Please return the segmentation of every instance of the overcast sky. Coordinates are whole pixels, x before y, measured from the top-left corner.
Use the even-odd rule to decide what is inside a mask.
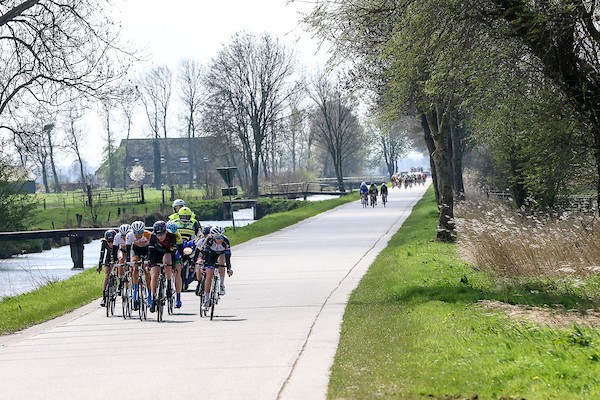
[[[256,33],[268,32],[280,38],[283,42],[296,50],[300,63],[309,68],[322,67],[326,60],[326,51],[318,49],[317,40],[310,37],[299,24],[301,17],[299,11],[308,12],[312,7],[310,2],[300,2],[286,5],[287,0],[218,0],[214,1],[194,0],[113,0],[117,9],[115,15],[122,20],[125,38],[134,42],[137,47],[144,47],[150,59],[144,66],[148,67],[153,64],[166,64],[175,69],[179,60],[186,58],[194,59],[205,65],[214,57],[222,46],[227,43],[233,34],[243,30]],[[85,126],[88,133],[83,157],[92,166],[98,166],[101,162],[103,154],[97,150],[105,147],[102,130],[96,116],[86,118]],[[132,137],[146,137],[148,130],[143,116],[138,115],[132,128]],[[124,132],[117,132],[118,138],[117,145],[123,137]],[[170,124],[175,125],[175,119]]]
[[[176,64],[177,60],[186,57],[194,58],[204,63],[214,56],[222,45],[227,42],[233,33],[244,30],[258,33],[267,32],[277,35],[288,43],[297,42],[298,48],[302,53],[303,61],[312,64],[324,58],[315,55],[317,44],[299,27],[300,11],[308,11],[313,6],[308,2],[295,2],[286,6],[286,0],[218,0],[214,1],[192,0],[116,0],[124,26],[125,33],[141,44],[147,43],[153,54],[153,62],[158,63]]]

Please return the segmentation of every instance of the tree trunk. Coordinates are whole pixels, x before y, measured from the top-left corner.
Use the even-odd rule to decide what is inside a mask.
[[[54,161],[53,152],[54,149],[53,144],[51,138],[51,134],[52,128],[48,129],[46,129],[46,133],[48,142],[48,147],[51,167],[53,175],[54,186],[54,190],[56,193],[60,193],[61,189],[58,175],[56,171],[56,165]]]
[[[338,188],[341,193],[345,193],[345,188],[343,178],[343,167],[341,157],[341,155],[337,154],[332,154],[333,163],[336,176],[338,184]]]
[[[128,143],[129,133],[128,131],[127,137],[125,141],[125,147],[123,165],[123,188],[125,189],[127,188],[128,174]]]
[[[162,185],[161,168],[161,155],[160,144],[159,139],[155,137],[153,141],[153,155],[154,161],[153,159],[154,169],[154,185],[155,189],[160,190]]]
[[[463,144],[462,142],[463,134],[457,126],[458,121],[453,117],[450,126],[451,131],[450,137],[450,141],[452,152],[452,162],[453,178],[454,196],[458,202],[464,199],[464,188],[462,159],[463,157]]]
[[[83,161],[79,152],[77,152],[77,157],[79,165],[81,177],[81,182],[82,188],[83,190],[86,186],[87,185],[84,171]]]
[[[437,175],[435,165],[433,158],[433,154],[435,153],[435,144],[431,135],[431,131],[428,123],[425,114],[421,114],[421,125],[423,129],[425,142],[428,149],[430,161],[431,175],[434,188],[436,203],[440,205],[440,197],[438,187]]]
[[[50,189],[49,187],[47,174],[47,170],[45,162],[41,164],[42,173],[42,177],[44,188],[46,193],[50,193]]]
[[[453,177],[451,156],[450,149],[448,148],[450,132],[449,120],[447,113],[440,115],[441,111],[433,111],[426,114],[427,121],[435,147],[434,153],[432,154],[437,176],[439,196],[439,221],[437,233],[437,240],[447,242],[451,242],[455,240],[455,225],[453,211],[454,200],[453,195]]]
[[[172,181],[170,163],[171,165],[169,151],[166,126],[164,129],[164,150],[165,158],[164,156],[165,161],[167,177],[167,184],[170,188],[172,185]]]
[[[600,213],[600,134],[595,133],[594,137],[595,145],[595,152],[596,170],[598,179],[596,181],[597,190],[596,207],[597,213]]]
[[[252,181],[250,194],[252,198],[257,198],[259,194],[259,160],[258,158],[252,163],[251,168],[251,175]]]

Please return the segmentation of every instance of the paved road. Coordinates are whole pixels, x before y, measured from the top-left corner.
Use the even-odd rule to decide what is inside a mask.
[[[337,346],[341,321],[347,298],[374,259],[401,225],[426,188],[390,191],[388,206],[363,209],[359,202],[353,202],[272,234],[234,247],[232,261],[236,275],[227,281],[227,294],[217,307],[215,320],[201,319],[198,314],[198,300],[191,292],[183,294],[184,307],[160,324],[154,321],[124,320],[120,317],[107,318],[98,300],[70,314],[11,336],[0,337],[0,399],[105,399],[123,395],[125,399],[176,399],[191,398],[214,399],[323,399],[326,395],[329,372]]]

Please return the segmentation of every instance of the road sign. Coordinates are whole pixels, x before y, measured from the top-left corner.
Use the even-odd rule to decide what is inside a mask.
[[[229,200],[231,213],[232,226],[235,233],[235,224],[235,220],[233,215],[232,198],[233,195],[237,195],[237,188],[233,184],[233,179],[237,171],[237,167],[223,167],[216,169],[227,184],[228,188],[222,188],[222,196],[229,196]]]
[[[224,167],[220,168],[217,168],[218,173],[219,173],[226,183],[228,187],[233,187],[233,179],[237,171],[237,167]]]
[[[237,189],[237,187],[230,187],[228,188],[222,188],[222,196],[235,196],[238,194]]]

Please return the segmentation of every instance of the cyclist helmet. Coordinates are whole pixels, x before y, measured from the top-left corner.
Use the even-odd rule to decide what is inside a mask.
[[[139,221],[134,221],[131,225],[131,229],[133,230],[134,234],[142,234],[145,229],[145,225],[143,221],[141,221],[137,220]]]
[[[211,226],[209,225],[207,226],[205,226],[202,230],[203,235],[205,235],[205,236],[210,234]]]
[[[367,185],[366,182],[363,181],[361,184],[362,188],[363,187]]]
[[[167,232],[167,227],[165,222],[161,220],[157,221],[153,224],[153,232],[157,235],[163,234]]]
[[[189,221],[191,219],[192,213],[191,209],[186,206],[184,206],[179,209],[178,214],[181,220],[185,221]]]
[[[221,236],[224,234],[224,230],[222,227],[218,226],[215,226],[210,229],[210,234],[214,236]]]
[[[174,221],[169,221],[167,222],[166,223],[166,230],[171,233],[174,234],[177,232],[178,228]]]
[[[130,231],[131,227],[129,224],[121,224],[119,228],[119,232],[124,236]]]
[[[175,199],[172,205],[174,212],[178,212],[176,208],[177,207],[183,207],[186,205],[184,201],[185,200],[179,199]]]
[[[116,235],[116,231],[113,229],[108,229],[104,234],[104,239],[108,241],[113,241]]]

